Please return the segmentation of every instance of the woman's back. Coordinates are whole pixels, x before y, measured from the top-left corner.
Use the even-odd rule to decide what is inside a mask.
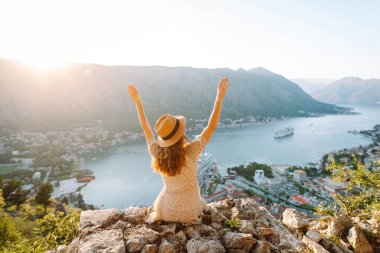
[[[197,162],[206,144],[206,140],[202,135],[198,135],[195,140],[185,147],[185,162],[179,175],[173,176],[168,176],[162,175],[164,186],[154,204],[154,210],[150,217],[150,222],[161,219],[168,221],[176,221],[184,223],[199,223],[199,216],[202,215],[202,211],[206,208],[205,202],[200,195],[197,174]],[[148,143],[148,149],[152,157],[154,153],[154,149],[158,148],[158,144],[153,140]]]

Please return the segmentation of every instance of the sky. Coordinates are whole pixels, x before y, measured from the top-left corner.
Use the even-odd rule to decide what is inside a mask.
[[[79,0],[0,0],[0,57],[20,60],[40,69],[47,69],[57,67],[67,62],[94,63],[109,65],[141,65],[184,66],[211,68],[251,69],[260,66],[290,78],[328,78],[335,79],[347,76],[357,76],[363,78],[380,78],[380,1],[376,0],[227,0],[139,0],[133,1],[123,0],[91,1]]]

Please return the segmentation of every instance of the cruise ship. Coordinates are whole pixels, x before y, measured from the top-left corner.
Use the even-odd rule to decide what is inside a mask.
[[[277,130],[274,134],[274,138],[280,138],[293,135],[294,133],[294,129],[292,127],[288,127],[286,128]]]
[[[197,166],[198,164],[198,169],[197,174],[199,182],[203,182],[205,178],[209,177],[210,175],[218,171],[217,165],[215,161],[211,155],[209,153],[203,152],[199,158],[198,161]]]

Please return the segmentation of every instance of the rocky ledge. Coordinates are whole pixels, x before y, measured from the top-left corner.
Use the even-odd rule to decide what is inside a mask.
[[[208,204],[208,209],[203,216],[201,224],[187,225],[176,223],[158,221],[152,224],[148,224],[144,222],[145,217],[151,212],[151,208],[129,207],[122,212],[117,209],[86,211],[81,212],[78,237],[68,246],[61,246],[54,252],[59,253],[88,253],[92,252],[123,253],[128,252],[163,253],[186,252],[197,253],[218,252],[232,252],[237,253],[252,252],[261,253],[294,252],[354,252],[374,252],[373,246],[369,243],[360,227],[354,225],[350,218],[346,217],[340,218],[339,222],[323,223],[319,221],[303,218],[301,214],[292,209],[287,209],[284,213],[283,222],[288,228],[275,219],[265,208],[261,207],[252,199],[235,199],[216,202]],[[348,239],[341,242],[333,242],[329,237],[339,238],[349,228]],[[341,227],[341,220],[343,220],[343,227]],[[321,232],[324,228],[325,232]]]

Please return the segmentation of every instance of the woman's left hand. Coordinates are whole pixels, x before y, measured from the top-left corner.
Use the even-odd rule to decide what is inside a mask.
[[[140,102],[140,99],[139,94],[137,90],[133,84],[129,84],[128,87],[128,92],[135,104],[138,104],[136,103]]]

